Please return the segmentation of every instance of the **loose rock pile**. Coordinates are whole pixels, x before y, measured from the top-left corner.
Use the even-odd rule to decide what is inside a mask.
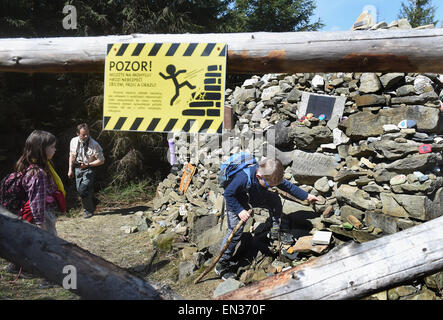
[[[319,255],[347,241],[364,242],[409,228],[443,215],[443,120],[442,103],[443,75],[435,74],[375,73],[336,73],[332,74],[270,74],[252,77],[233,90],[226,90],[225,104],[233,110],[236,127],[220,136],[175,134],[178,166],[158,187],[152,210],[139,217],[138,228],[149,233],[153,242],[162,249],[180,251],[179,280],[187,278],[200,268],[209,265],[218,252],[223,237],[226,233],[226,221],[223,217],[223,190],[217,185],[217,175],[220,163],[230,154],[245,150],[254,154],[258,160],[274,154],[285,164],[285,178],[311,193],[322,197],[325,201],[315,205],[294,201],[282,195],[283,210],[291,222],[291,233],[297,241],[292,245],[282,245],[267,238],[270,225],[269,215],[266,209],[257,208],[245,228],[241,244],[237,250],[239,282],[228,282],[236,287],[260,280]],[[387,299],[440,299],[443,286],[443,272],[408,285],[382,292],[371,297]],[[183,195],[178,191],[183,173],[183,166],[189,162],[197,168],[187,191]],[[328,244],[314,245],[311,240],[316,231],[332,231],[332,237]],[[312,115],[317,105],[327,105],[334,110],[326,117]]]

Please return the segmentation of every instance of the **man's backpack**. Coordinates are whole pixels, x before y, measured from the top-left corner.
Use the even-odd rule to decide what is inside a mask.
[[[0,204],[14,214],[18,214],[24,205],[27,200],[27,196],[22,184],[23,173],[19,172],[14,172],[5,176],[2,180],[0,184]]]
[[[225,162],[221,164],[219,173],[218,178],[218,182],[220,187],[226,188],[232,180],[233,176],[238,172],[242,170],[247,174],[248,178],[248,183],[247,188],[249,188],[252,182],[251,171],[251,167],[257,164],[257,160],[250,154],[246,152],[242,152],[231,155]]]

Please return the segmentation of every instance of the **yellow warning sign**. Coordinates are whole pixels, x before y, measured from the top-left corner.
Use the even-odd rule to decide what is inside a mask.
[[[193,133],[221,133],[223,125],[223,110],[225,83],[227,46],[223,43],[116,43],[108,45],[105,66],[104,109],[103,130],[154,132],[178,132],[183,131]]]

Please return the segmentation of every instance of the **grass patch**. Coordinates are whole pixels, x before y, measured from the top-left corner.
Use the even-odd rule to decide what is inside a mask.
[[[63,214],[63,215],[67,217],[68,218],[74,218],[82,215],[82,208],[72,208],[68,210]]]
[[[77,300],[81,298],[73,293],[59,286],[47,289],[39,289],[38,286],[41,279],[37,276],[27,279],[21,277],[16,280],[17,274],[13,274],[6,272],[7,260],[0,258],[0,299],[3,300]]]
[[[161,250],[162,251],[166,252],[170,252],[172,249],[172,244],[174,239],[172,238],[166,238],[159,240],[156,244],[157,248]]]
[[[137,203],[145,203],[153,199],[155,195],[156,190],[156,186],[155,182],[151,179],[147,179],[140,181],[136,182],[132,182],[127,185],[123,186],[116,185],[112,185],[104,189],[98,193],[98,197],[100,200],[102,205],[107,206],[124,206],[133,205]]]

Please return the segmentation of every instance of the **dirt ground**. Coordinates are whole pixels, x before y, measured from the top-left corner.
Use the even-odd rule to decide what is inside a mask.
[[[178,294],[185,299],[194,300],[203,300],[212,299],[213,292],[222,280],[216,277],[212,270],[202,281],[194,286],[193,282],[200,273],[198,272],[182,281],[178,281],[179,250],[164,252],[153,247],[147,232],[126,233],[119,228],[128,225],[135,225],[136,212],[144,209],[140,207],[123,209],[101,210],[90,219],[85,219],[80,215],[73,217],[62,216],[58,218],[57,223],[58,236],[67,241],[74,243],[82,248],[115,264],[146,280],[170,286]],[[80,297],[59,286],[49,289],[38,289],[40,278],[24,279],[20,278],[14,282],[16,276],[5,271],[7,261],[0,258],[0,299],[21,299],[25,300],[44,299],[59,299],[63,300],[80,299]],[[154,259],[151,259],[155,251]]]

